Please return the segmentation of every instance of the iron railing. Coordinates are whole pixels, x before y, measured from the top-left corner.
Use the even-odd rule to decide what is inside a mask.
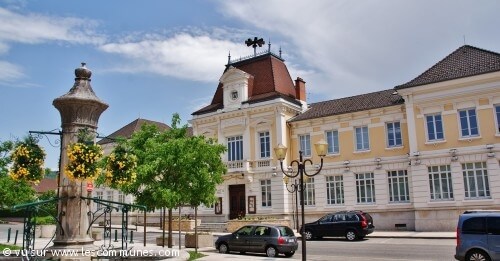
[[[87,230],[87,234],[91,233],[92,225],[101,217],[103,217],[103,244],[99,246],[100,250],[104,250],[119,249],[113,245],[112,235],[112,211],[121,212],[121,244],[119,253],[128,256],[129,252],[132,248],[128,247],[129,242],[128,237],[129,229],[128,225],[129,221],[128,213],[135,208],[146,211],[146,207],[140,205],[136,205],[88,197],[79,196],[81,200],[94,201],[99,207],[94,211],[90,210],[87,214],[89,218],[89,226]],[[46,245],[40,250],[35,251],[35,244],[36,218],[40,216],[40,212],[44,212],[43,216],[50,216],[54,219],[60,235],[64,235],[64,230],[61,224],[61,218],[65,213],[59,211],[58,217],[42,208],[42,206],[53,202],[66,199],[64,198],[54,198],[52,199],[17,205],[13,207],[13,210],[19,210],[24,209],[23,244],[22,246],[23,260],[37,260],[42,257],[36,255],[40,253],[45,253],[45,249],[52,243],[56,234],[55,233]],[[113,251],[100,251],[97,253],[116,253]],[[145,237],[146,230],[143,231]]]

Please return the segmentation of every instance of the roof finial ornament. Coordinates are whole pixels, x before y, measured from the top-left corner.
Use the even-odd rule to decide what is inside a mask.
[[[279,52],[279,56],[281,59],[282,54],[282,50],[280,45]]]
[[[257,37],[254,37],[254,39],[248,38],[245,42],[246,45],[248,46],[252,46],[254,49],[254,56],[256,56],[256,48],[257,46],[261,47],[265,44],[265,40],[264,42],[263,38],[258,39]]]
[[[271,41],[269,37],[268,44],[268,52],[271,52]]]
[[[227,62],[228,66],[231,62],[231,55],[229,50],[228,59],[228,64]]]

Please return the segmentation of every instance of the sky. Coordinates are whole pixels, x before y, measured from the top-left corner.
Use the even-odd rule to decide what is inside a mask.
[[[99,118],[98,133],[102,136],[108,135],[138,118],[153,120],[170,124],[173,113],[179,113],[184,124],[191,118],[191,113],[210,103],[230,54],[233,59],[253,54],[253,50],[243,43],[248,38],[263,37],[267,45],[258,51],[264,51],[270,41],[272,52],[279,53],[280,48],[292,78],[301,77],[306,81],[307,102],[311,103],[388,89],[411,80],[464,44],[500,53],[500,15],[500,1],[492,0],[471,1],[457,0],[366,0],[362,1],[336,0],[236,0],[232,1],[200,0],[151,0],[145,1],[119,0],[96,0],[76,1],[54,0],[0,0],[0,141],[21,139],[31,131],[58,131],[61,127],[60,114],[51,103],[54,99],[68,92],[74,82],[74,70],[84,61],[92,72],[91,84],[97,96],[110,106]],[[57,169],[59,153],[56,136],[50,136],[39,141],[47,152],[46,167]]]

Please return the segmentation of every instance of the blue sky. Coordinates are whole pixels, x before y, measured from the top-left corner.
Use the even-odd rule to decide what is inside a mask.
[[[98,132],[102,135],[107,135],[139,117],[169,123],[173,113],[178,112],[185,123],[190,119],[192,112],[210,102],[226,63],[228,52],[235,58],[252,54],[253,50],[244,45],[245,39],[257,36],[272,41],[271,50],[276,53],[281,48],[292,78],[301,77],[306,81],[308,103],[388,89],[412,79],[465,43],[500,53],[499,15],[500,1],[424,0],[407,1],[391,0],[350,1],[326,0],[302,1],[268,0],[238,1],[150,0],[146,1],[110,0],[65,1],[61,0],[0,0],[0,107],[1,113],[0,140],[21,138],[31,130],[40,131],[56,130],[60,128],[60,115],[52,105],[54,99],[66,93],[74,84],[74,70],[84,61],[92,72],[92,86],[97,95],[110,106],[100,117]],[[45,139],[40,142],[48,152],[46,163],[50,168],[57,168],[58,149],[50,146]]]

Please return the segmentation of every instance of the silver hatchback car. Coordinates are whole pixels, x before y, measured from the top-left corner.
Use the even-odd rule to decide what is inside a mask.
[[[292,229],[287,226],[260,224],[244,226],[231,234],[221,236],[216,240],[215,245],[216,249],[221,253],[228,253],[232,251],[243,253],[247,252],[264,253],[269,257],[274,257],[281,253],[288,257],[293,256],[298,247],[297,239]]]
[[[483,261],[500,260],[500,212],[487,210],[476,210],[474,211],[467,211],[460,215],[457,227],[457,241],[455,259],[463,261],[463,260],[472,261]]]

